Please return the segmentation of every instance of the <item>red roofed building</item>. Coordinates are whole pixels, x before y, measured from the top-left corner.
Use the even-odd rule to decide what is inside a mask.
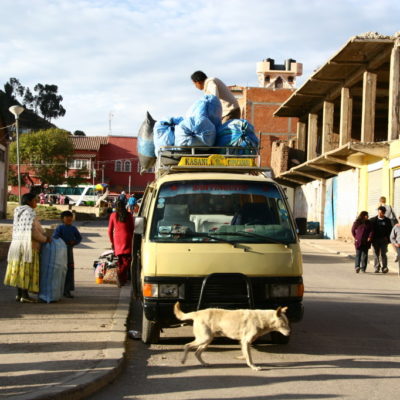
[[[137,152],[137,137],[127,136],[71,136],[74,148],[74,156],[69,165],[70,170],[85,168],[90,172],[87,178],[88,183],[107,183],[111,192],[119,192],[123,190],[132,193],[143,193],[147,183],[154,179],[154,173],[145,173],[141,176]]]

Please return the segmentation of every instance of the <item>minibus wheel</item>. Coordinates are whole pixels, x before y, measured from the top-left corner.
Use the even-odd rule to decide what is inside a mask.
[[[288,344],[290,340],[290,336],[286,336],[280,333],[280,332],[272,331],[274,332],[270,332],[271,339],[273,344]]]
[[[146,344],[156,344],[159,342],[160,334],[160,329],[159,325],[155,322],[148,320],[143,311],[142,328],[142,342]]]

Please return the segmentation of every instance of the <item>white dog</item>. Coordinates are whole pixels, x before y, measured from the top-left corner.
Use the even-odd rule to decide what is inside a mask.
[[[180,320],[193,320],[193,331],[195,340],[185,345],[183,357],[181,362],[185,363],[189,349],[198,348],[195,352],[196,357],[202,365],[207,366],[200,354],[205,350],[215,337],[223,336],[240,341],[243,357],[246,361],[248,366],[254,370],[262,369],[253,364],[250,352],[250,346],[257,338],[266,334],[272,331],[277,331],[286,336],[290,336],[290,325],[286,313],[287,307],[280,307],[276,310],[253,310],[249,309],[229,310],[213,308],[187,313],[181,311],[179,302],[177,302],[174,307],[175,316]]]

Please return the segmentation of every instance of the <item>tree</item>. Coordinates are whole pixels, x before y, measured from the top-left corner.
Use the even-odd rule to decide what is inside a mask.
[[[36,107],[38,107],[42,115],[45,119],[49,121],[53,118],[57,118],[65,115],[66,111],[61,104],[63,97],[57,94],[58,92],[58,85],[43,85],[39,83],[34,87],[34,91],[37,92],[37,96],[35,97],[36,103]]]
[[[13,102],[19,101],[21,103],[27,108],[33,109],[36,114],[40,112],[43,118],[50,122],[51,119],[61,117],[65,115],[66,111],[62,105],[63,97],[58,92],[58,86],[56,85],[43,84],[39,83],[35,85],[34,90],[35,94],[33,94],[29,87],[23,87],[17,78],[10,78],[9,81],[4,84],[4,90],[7,97]]]
[[[13,100],[16,100],[18,96],[21,97],[23,96],[25,89],[21,84],[17,78],[10,78],[9,81],[4,84],[4,90],[7,96],[8,97]]]
[[[83,131],[79,130],[75,130],[77,131],[74,131],[73,135],[76,136],[86,136],[86,135]]]
[[[68,159],[72,158],[73,152],[73,146],[68,132],[60,129],[49,129],[47,130],[42,130],[31,133],[22,134],[19,139],[19,148],[21,169],[24,171],[31,171],[40,179],[43,184],[56,185],[64,182]],[[10,164],[16,163],[16,144],[14,141],[10,146]]]

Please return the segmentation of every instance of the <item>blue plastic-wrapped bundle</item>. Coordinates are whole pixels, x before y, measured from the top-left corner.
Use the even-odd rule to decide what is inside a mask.
[[[41,251],[39,297],[43,301],[48,303],[58,301],[63,296],[66,275],[67,271],[67,247],[62,239],[53,239],[52,242],[43,245]]]
[[[206,94],[199,100],[194,103],[189,109],[186,114],[186,117],[206,117],[214,124],[217,130],[221,126],[222,110],[222,106],[220,100],[214,95]]]
[[[160,147],[165,146],[170,146],[174,145],[175,141],[175,126],[179,124],[183,119],[183,117],[179,117],[175,118],[173,117],[169,119],[161,121],[157,121],[154,126],[153,133],[154,131],[154,139],[155,153],[157,157],[159,155]]]
[[[223,147],[239,147],[238,151],[230,149],[230,154],[255,154],[259,144],[259,140],[254,132],[254,128],[246,119],[232,119],[223,124],[217,132],[216,141],[215,145]]]
[[[180,124],[176,126],[175,131],[175,146],[192,146],[209,147],[214,145],[216,137],[216,130],[215,126],[208,118],[204,117],[191,117],[187,118],[184,118]]]
[[[137,148],[140,166],[141,166],[141,173],[151,168],[155,163],[156,159],[154,142],[153,137],[153,128],[156,121],[152,117],[148,111],[146,117],[140,128],[138,133]]]

